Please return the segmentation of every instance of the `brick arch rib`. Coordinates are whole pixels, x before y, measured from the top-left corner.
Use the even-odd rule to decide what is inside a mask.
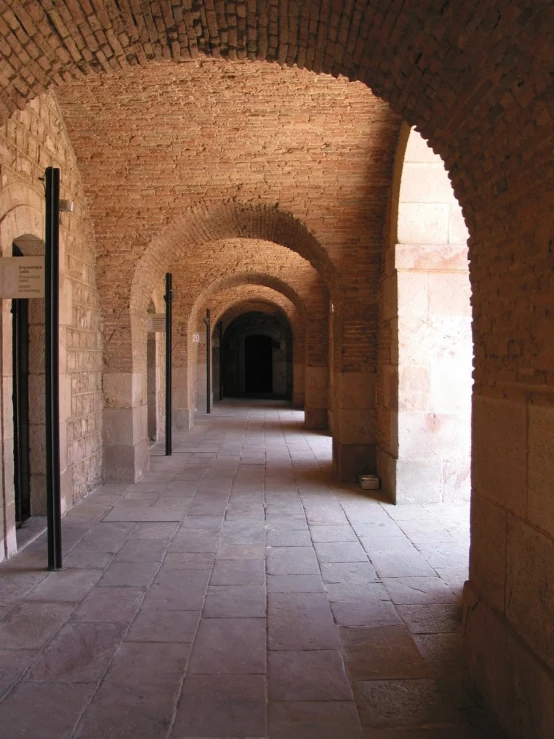
[[[475,186],[473,171],[457,165],[468,154],[473,160],[476,150],[485,151],[490,194],[503,194],[508,177],[517,177],[529,187],[536,186],[536,165],[548,156],[551,121],[548,111],[552,83],[546,71],[551,61],[552,18],[550,0],[537,0],[532,4],[517,0],[454,0],[448,4],[426,0],[416,3],[391,4],[379,10],[370,2],[342,7],[339,17],[331,5],[320,0],[309,0],[294,7],[282,0],[273,8],[280,23],[268,23],[265,3],[249,6],[244,13],[232,5],[207,8],[202,0],[188,8],[162,0],[163,11],[156,14],[151,4],[142,4],[139,10],[126,3],[107,2],[94,6],[61,0],[54,6],[46,0],[31,3],[15,0],[0,9],[0,19],[7,52],[6,72],[0,81],[0,122],[46,89],[86,77],[91,72],[106,73],[165,60],[180,62],[205,56],[235,60],[264,60],[364,82],[424,135],[443,158],[455,181],[455,192],[462,205]],[[473,143],[467,152],[460,146],[461,138]],[[522,152],[520,156],[507,157],[508,148]],[[537,150],[537,157],[522,156],[529,149]],[[256,29],[255,39],[246,29]]]
[[[223,308],[220,313],[216,314],[214,318],[214,323],[222,321],[224,325],[228,325],[237,317],[246,312],[254,311],[266,313],[269,315],[278,315],[290,323],[290,319],[284,307],[275,302],[270,299],[261,299],[249,298],[247,299],[238,299],[231,304]]]
[[[131,307],[139,310],[156,283],[169,268],[170,264],[185,259],[190,250],[201,248],[202,244],[236,238],[261,239],[290,249],[311,263],[323,278],[330,290],[339,289],[336,271],[323,247],[301,222],[290,214],[282,211],[277,206],[261,203],[252,205],[229,201],[217,205],[196,207],[191,209],[152,241],[137,264],[131,289]]]
[[[189,327],[189,332],[193,331],[198,322],[201,308],[206,305],[210,298],[220,292],[227,289],[244,285],[260,285],[268,287],[285,296],[298,309],[301,314],[305,314],[305,307],[304,302],[295,290],[280,279],[273,276],[259,273],[238,273],[233,275],[221,278],[212,283],[210,286],[199,294],[191,310],[188,323]]]

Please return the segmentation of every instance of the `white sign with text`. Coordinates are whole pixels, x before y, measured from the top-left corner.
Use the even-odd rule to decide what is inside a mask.
[[[165,332],[166,328],[165,321],[165,314],[161,313],[159,314],[148,314],[148,332]]]
[[[22,256],[20,257],[8,257],[0,258],[0,297],[16,299],[44,298],[45,292],[45,261],[43,256]]]

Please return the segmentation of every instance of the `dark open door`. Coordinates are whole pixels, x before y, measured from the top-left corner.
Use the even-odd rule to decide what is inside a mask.
[[[272,337],[263,335],[252,335],[245,338],[245,394],[262,394],[271,393],[273,388],[272,365]]]
[[[29,446],[29,337],[28,300],[24,299],[12,300],[13,328],[13,398],[14,420],[14,472],[16,520],[16,525],[21,526],[26,519],[30,517],[30,469]]]

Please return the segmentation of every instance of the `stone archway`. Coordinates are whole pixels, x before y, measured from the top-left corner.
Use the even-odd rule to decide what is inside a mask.
[[[199,53],[242,59],[260,58],[362,80],[421,131],[444,160],[469,224],[475,323],[474,486],[479,515],[475,527],[472,609],[468,623],[477,676],[492,703],[507,706],[506,725],[517,725],[522,711],[530,715],[530,733],[542,724],[539,690],[522,701],[512,700],[527,673],[528,649],[542,655],[552,668],[552,636],[545,627],[551,610],[541,597],[551,569],[553,528],[549,475],[538,472],[550,463],[553,420],[550,382],[552,373],[551,334],[548,295],[550,287],[552,162],[549,65],[551,25],[548,2],[466,3],[435,4],[430,1],[378,10],[374,4],[344,7],[340,15],[330,6],[312,1],[294,6],[211,9],[195,16],[192,10],[177,18],[168,2],[161,6],[166,12],[155,18],[150,4],[133,14],[129,7],[110,3],[88,16],[78,4],[61,4],[62,13],[46,12],[41,4],[11,3],[2,10],[8,58],[2,101],[3,119],[49,85],[67,83],[90,70],[109,72],[154,60],[196,58]],[[553,683],[542,662],[535,658],[529,671],[545,686]],[[513,684],[499,684],[494,674],[517,675]],[[488,557],[488,532],[493,532],[494,550],[502,556]],[[487,631],[496,635],[494,643],[484,637]]]
[[[296,268],[285,277],[284,273],[279,276],[257,272],[239,272],[222,278],[209,285],[199,296],[190,312],[189,325],[189,335],[194,326],[200,328],[201,306],[207,306],[220,292],[232,289],[256,288],[265,287],[283,296],[294,305],[300,315],[302,327],[300,332],[297,326],[293,326],[293,338],[297,359],[303,358],[303,365],[294,367],[296,394],[293,388],[296,404],[304,406],[306,428],[328,428],[328,399],[329,369],[327,348],[328,344],[328,294],[317,278],[313,283],[307,274],[300,278],[299,269],[302,265],[295,262]],[[193,384],[189,378],[189,387]]]
[[[214,401],[223,399],[221,341],[226,328],[236,317],[251,311],[261,312],[269,316],[280,317],[290,325],[292,333],[292,343],[291,347],[292,365],[290,376],[292,406],[297,409],[304,409],[305,399],[305,361],[306,349],[305,345],[306,319],[304,312],[280,292],[264,285],[245,284],[222,289],[209,300],[212,312],[213,336],[213,365],[212,369]],[[204,312],[201,308],[200,315]]]

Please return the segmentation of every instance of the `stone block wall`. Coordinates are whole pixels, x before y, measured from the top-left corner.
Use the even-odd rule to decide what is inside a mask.
[[[165,427],[165,381],[166,349],[165,332],[148,332],[147,339],[146,374],[148,429],[148,437],[151,442],[157,441],[163,436]],[[154,293],[147,313],[164,314],[166,309],[164,300],[160,289]]]
[[[62,498],[63,509],[69,508],[102,480],[102,344],[99,306],[95,280],[95,257],[93,232],[73,148],[69,139],[54,94],[47,94],[35,99],[21,112],[14,115],[0,131],[0,244],[3,256],[11,256],[13,243],[17,242],[23,253],[35,253],[44,236],[44,189],[41,179],[47,166],[59,167],[61,171],[61,197],[74,201],[74,213],[62,215],[60,229],[60,390]],[[30,306],[31,370],[30,382],[32,431],[31,439],[32,513],[45,515],[44,473],[44,301],[37,300]],[[13,442],[11,318],[11,301],[2,299],[2,371],[3,421],[2,425],[4,521],[0,558],[11,554],[15,547],[13,499]]]
[[[471,311],[467,251],[467,229],[442,162],[416,131],[409,134],[406,151],[398,151],[403,164],[397,207],[398,223],[393,244],[394,256],[388,260],[383,282],[380,399],[380,439],[379,466],[385,492],[398,503],[469,501],[470,491],[470,422],[472,371]]]

